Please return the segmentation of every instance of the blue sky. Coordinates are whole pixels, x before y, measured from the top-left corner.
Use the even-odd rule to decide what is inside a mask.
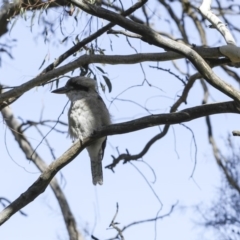
[[[201,204],[209,204],[216,195],[221,179],[218,168],[212,155],[212,149],[208,142],[205,119],[201,118],[185,124],[193,130],[197,145],[197,165],[194,175],[194,181],[190,178],[194,165],[195,146],[191,132],[181,125],[171,127],[166,137],[157,142],[143,158],[154,170],[157,177],[153,185],[154,175],[148,166],[142,162],[132,163],[139,168],[149,182],[162,203],[162,209],[159,215],[166,214],[174,203],[178,202],[178,206],[171,216],[157,222],[157,239],[209,239],[212,233],[196,226],[193,222],[199,220],[200,215],[191,209],[185,208]],[[64,181],[58,173],[57,177],[63,188],[78,224],[80,230],[85,228],[100,239],[105,239],[115,235],[115,230],[107,229],[116,211],[116,202],[119,202],[119,213],[116,220],[123,226],[138,220],[142,220],[155,217],[161,205],[143,178],[131,164],[120,164],[116,167],[114,175],[110,170],[104,170],[104,186],[93,187],[91,179],[89,158],[85,150],[71,163],[62,170]],[[33,33],[30,32],[29,23],[19,19],[9,35],[2,39],[18,39],[17,46],[13,50],[14,61],[4,56],[0,70],[1,79],[0,83],[12,86],[20,85],[36,76],[42,70],[38,69],[47,53],[49,58],[44,68],[72,45],[71,41],[60,45],[59,40],[65,38],[58,33],[56,37],[52,36],[54,44],[44,43],[41,37],[33,39],[41,31],[37,23],[33,26]],[[0,239],[38,240],[43,239],[69,239],[59,208],[50,188],[22,210],[29,216],[24,218],[18,212],[1,227]],[[1,154],[0,183],[0,195],[12,201],[28,188],[39,176],[38,170],[25,158],[1,117],[0,124],[0,144]],[[149,68],[153,63],[144,63],[143,65],[148,81],[152,84],[152,88],[145,83],[143,86],[130,89],[118,98],[135,101],[149,109],[154,109],[153,113],[167,113],[183,88],[181,81],[166,73]],[[97,65],[106,71],[113,86],[113,92],[100,92],[112,116],[113,123],[125,121],[148,115],[144,109],[131,102],[116,100],[110,106],[110,101],[125,89],[143,82],[144,77],[139,64],[134,65],[106,66]],[[25,94],[11,106],[15,116],[27,120],[39,121],[41,109],[45,119],[57,120],[68,98],[52,94],[49,85],[42,87],[37,87]],[[141,150],[148,140],[160,131],[158,127],[154,127],[137,132],[109,137],[104,159],[103,166],[112,162],[111,155],[117,156],[117,148],[122,153],[127,148],[133,155]],[[220,147],[224,150],[225,144],[224,140],[230,131],[238,129],[239,116],[230,115],[211,116],[214,133]],[[118,37],[105,35],[98,42],[100,46],[106,50],[105,54],[133,54],[134,50],[127,45],[123,36]],[[154,239],[154,223],[147,223],[129,229],[124,233],[125,239]],[[58,134],[52,131],[48,137],[57,157],[69,148],[72,144],[66,134]],[[180,109],[201,104],[203,93],[200,83],[196,82],[189,96],[188,104]],[[133,46],[140,52],[152,52],[158,49],[154,47],[135,40],[130,40]],[[33,146],[37,146],[42,139],[35,129],[25,132]],[[37,150],[43,159],[48,163],[53,160],[44,142]],[[210,101],[226,101],[226,97],[211,88],[211,96]],[[161,63],[162,68],[170,69],[174,72],[178,72],[170,62]],[[198,39],[193,28],[190,32],[190,40],[197,43]],[[220,36],[216,31],[208,30],[210,40]],[[163,17],[158,28],[164,30],[168,26]],[[71,19],[66,24],[66,28],[70,33],[74,28]],[[61,120],[67,122],[67,110],[61,115]],[[184,60],[178,60],[177,64],[184,70]],[[49,11],[53,20],[56,15],[53,11]],[[230,82],[231,80],[221,73],[221,77]],[[59,82],[61,86],[65,84],[66,78]],[[108,46],[112,39],[113,51]],[[43,133],[47,133],[49,129],[43,128]],[[80,30],[85,26],[79,23]],[[209,41],[210,46],[216,42]],[[103,82],[99,73],[98,78]],[[76,28],[73,37],[77,33]]]

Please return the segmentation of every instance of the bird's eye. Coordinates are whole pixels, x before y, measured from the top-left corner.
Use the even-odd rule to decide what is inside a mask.
[[[89,90],[89,88],[88,87],[75,82],[74,84],[73,82],[69,84],[69,86],[73,87],[71,88],[77,91],[83,91],[88,92]]]

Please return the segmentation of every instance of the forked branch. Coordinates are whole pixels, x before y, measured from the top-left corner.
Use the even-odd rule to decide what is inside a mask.
[[[46,168],[35,182],[23,193],[14,201],[0,213],[0,225],[7,221],[11,216],[24,207],[32,201],[38,196],[43,193],[53,178],[62,168],[68,164],[87,146],[92,143],[95,139],[103,136],[127,133],[159,125],[166,124],[176,124],[192,120],[198,118],[214,114],[225,113],[240,113],[240,110],[235,102],[231,101],[232,102],[225,102],[212,104],[208,104],[196,107],[186,109],[176,113],[163,114],[153,115],[141,118],[131,121],[123,123],[110,125],[103,128],[95,132],[92,137],[88,138],[81,142],[78,141],[61,156],[57,160],[53,162]]]

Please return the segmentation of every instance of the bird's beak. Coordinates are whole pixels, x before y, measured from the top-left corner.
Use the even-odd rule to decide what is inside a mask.
[[[55,90],[52,91],[52,93],[63,94],[67,93],[70,89],[66,87],[62,87],[60,88],[59,88]]]

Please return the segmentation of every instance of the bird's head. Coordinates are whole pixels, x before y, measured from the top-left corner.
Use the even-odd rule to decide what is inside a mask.
[[[82,77],[82,76],[80,77],[74,77],[68,80],[68,81],[65,86],[57,89],[53,91],[52,92],[52,93],[63,94],[67,94],[73,91],[77,91],[89,92],[96,91],[96,81],[93,79],[86,77]]]

